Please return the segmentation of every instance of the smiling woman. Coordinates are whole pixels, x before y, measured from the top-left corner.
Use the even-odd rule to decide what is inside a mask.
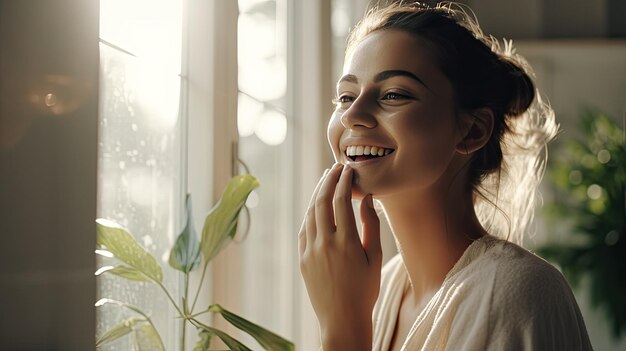
[[[511,43],[506,41],[503,49],[493,37],[486,37],[461,5],[446,2],[435,7],[403,3],[370,10],[349,36],[342,76],[337,85],[336,108],[328,124],[327,138],[336,162],[321,178],[311,198],[299,235],[300,268],[321,328],[323,349],[336,350],[529,349],[591,350],[585,325],[570,287],[558,270],[520,246],[534,209],[534,196],[545,166],[540,155],[557,130],[553,111],[543,101],[533,82],[532,70],[523,57],[516,55]],[[401,252],[382,267],[379,219],[372,200],[378,200]],[[360,199],[361,238],[352,211],[352,199]]]

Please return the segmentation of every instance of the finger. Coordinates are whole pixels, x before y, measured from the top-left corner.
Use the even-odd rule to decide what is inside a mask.
[[[356,223],[352,203],[352,188],[353,170],[350,166],[346,165],[343,170],[338,181],[333,201],[335,213],[335,219],[338,230],[337,232],[343,231],[347,233],[351,233],[350,237],[344,238],[350,240],[356,240],[360,241],[356,227]]]
[[[302,242],[299,246],[299,250],[302,256],[307,247],[311,247],[312,243],[315,239],[316,235],[315,216],[315,200],[322,184],[325,178],[329,171],[329,169],[326,169],[317,184],[314,190],[312,195],[303,220],[299,234],[299,241]]]
[[[343,165],[337,162],[331,169],[327,175],[317,195],[315,202],[315,211],[316,225],[319,232],[325,234],[334,233],[336,229],[332,202],[335,190],[340,174]]]
[[[382,250],[380,238],[380,221],[373,205],[373,199],[371,194],[369,194],[361,201],[360,210],[360,215],[362,223],[363,241],[363,245],[370,265],[380,266],[382,262]]]

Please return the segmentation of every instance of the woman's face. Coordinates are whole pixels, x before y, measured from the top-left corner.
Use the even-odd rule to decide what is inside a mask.
[[[346,59],[342,77],[337,84],[337,104],[328,126],[328,140],[336,161],[351,166],[354,170],[353,197],[359,199],[369,193],[380,199],[388,195],[427,190],[439,180],[450,176],[449,166],[455,155],[455,148],[460,139],[455,122],[452,85],[436,66],[426,44],[405,32],[396,30],[381,30],[370,34],[358,44]],[[377,153],[384,147],[383,156],[371,156],[349,157],[346,152],[355,153],[372,152],[372,145]]]

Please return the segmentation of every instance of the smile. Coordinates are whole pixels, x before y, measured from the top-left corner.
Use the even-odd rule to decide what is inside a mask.
[[[380,159],[384,158],[395,151],[394,149],[374,146],[358,145],[360,146],[347,146],[345,153],[348,159],[354,162],[365,162],[373,160]]]

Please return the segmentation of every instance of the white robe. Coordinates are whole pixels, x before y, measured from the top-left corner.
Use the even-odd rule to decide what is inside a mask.
[[[592,349],[583,319],[570,286],[559,271],[546,261],[522,247],[487,234],[470,245],[447,275],[442,285],[416,319],[406,339],[396,341],[403,343],[402,351],[429,350],[567,350],[571,351]],[[402,296],[409,281],[401,256],[398,254],[383,266],[380,293],[373,312],[373,351],[388,351],[392,339]]]

